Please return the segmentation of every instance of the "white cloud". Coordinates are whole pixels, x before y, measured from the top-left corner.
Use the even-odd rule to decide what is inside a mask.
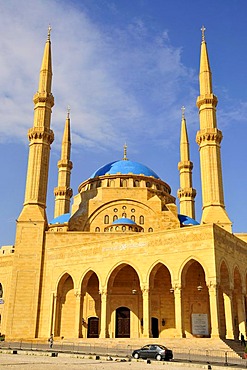
[[[111,29],[102,31],[99,25],[93,24],[81,10],[63,2],[53,0],[47,1],[19,1],[9,0],[1,13],[0,32],[7,36],[0,40],[0,47],[3,52],[0,61],[0,78],[3,88],[0,93],[0,99],[4,102],[0,107],[1,120],[0,129],[2,140],[25,138],[27,129],[32,126],[33,115],[32,108],[32,97],[38,87],[38,77],[48,24],[52,24],[53,82],[53,92],[55,99],[55,107],[53,108],[52,127],[59,142],[65,119],[67,104],[71,106],[72,129],[75,134],[73,139],[74,145],[81,143],[91,148],[98,147],[101,142],[101,147],[115,147],[127,139],[130,141],[135,136],[156,140],[172,126],[170,121],[180,116],[180,106],[187,102],[180,102],[182,91],[186,89],[186,97],[182,100],[188,100],[194,81],[193,72],[188,70],[181,64],[181,49],[172,47],[166,30],[158,37],[153,38],[144,22],[136,18],[124,29]]]

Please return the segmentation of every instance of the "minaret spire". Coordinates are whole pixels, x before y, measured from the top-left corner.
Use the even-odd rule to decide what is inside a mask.
[[[70,121],[70,107],[68,106],[67,114],[67,118],[66,118],[63,137],[61,151],[61,158],[58,162],[58,186],[54,189],[55,201],[55,207],[54,216],[55,218],[63,214],[70,212],[70,199],[73,194],[72,190],[70,187],[70,182],[71,172],[73,165],[70,160],[71,150],[71,144]]]
[[[199,109],[200,125],[200,129],[197,133],[196,140],[199,146],[201,171],[202,195],[203,210],[201,223],[215,223],[231,231],[231,226],[232,224],[225,210],[223,188],[221,158],[220,146],[222,138],[222,133],[217,127],[216,111],[217,101],[218,103],[217,97],[213,94],[212,81],[212,75],[210,67],[206,41],[205,40],[205,29],[203,25],[202,30],[201,55],[200,60],[200,71],[199,76],[200,94],[197,100],[197,106]]]
[[[177,195],[179,199],[180,203],[180,213],[195,219],[195,202],[196,190],[192,186],[192,174],[193,164],[190,160],[189,145],[185,115],[185,107],[182,107],[181,135],[180,138],[180,162],[178,163],[178,167],[180,174],[180,188],[178,191]]]
[[[50,129],[51,113],[54,103],[54,99],[51,92],[52,78],[52,62],[51,53],[50,30],[49,26],[48,33],[48,37],[45,45],[42,63],[41,65],[38,92],[33,96],[34,108],[34,118],[33,127],[28,132],[28,136],[30,143],[28,166],[27,174],[26,189],[24,205],[33,204],[40,205],[44,210],[46,207],[47,188],[48,180],[48,172],[50,153],[50,146],[54,139],[53,131]]]

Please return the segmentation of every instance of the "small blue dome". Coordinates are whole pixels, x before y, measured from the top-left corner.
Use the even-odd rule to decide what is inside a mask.
[[[68,222],[68,221],[70,218],[70,213],[66,213],[66,214],[61,215],[53,219],[50,223],[51,224],[62,224],[66,222]]]
[[[120,224],[127,224],[136,225],[136,224],[133,220],[126,218],[121,218],[116,220],[112,223],[113,225]]]
[[[159,179],[159,177],[154,171],[150,169],[146,166],[138,162],[136,162],[128,160],[118,160],[120,161],[115,161],[107,164],[101,167],[93,173],[90,177],[90,178],[94,178],[100,176],[102,176],[108,174],[118,174],[116,173],[125,174],[133,174],[140,175],[151,176],[157,179]]]
[[[190,217],[185,215],[179,214],[178,215],[179,220],[182,225],[199,225],[199,223],[197,221]]]

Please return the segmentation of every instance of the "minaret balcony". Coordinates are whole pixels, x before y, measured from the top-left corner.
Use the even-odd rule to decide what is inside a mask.
[[[180,161],[178,164],[178,169],[179,171],[183,169],[185,169],[192,170],[193,168],[193,163],[190,161]]]
[[[62,186],[59,186],[54,189],[54,194],[56,197],[60,196],[67,197],[71,198],[73,195],[73,190],[70,188]]]
[[[219,129],[215,128],[206,128],[208,129],[203,129],[198,131],[196,137],[196,141],[198,145],[202,145],[202,144],[210,142],[218,144],[222,143],[221,142],[223,137],[222,133]]]
[[[204,94],[206,95],[202,95],[198,96],[196,104],[199,109],[204,105],[210,105],[210,107],[216,107],[218,102],[218,101],[217,97],[213,94]]]
[[[28,130],[28,137],[29,141],[41,141],[50,144],[54,141],[54,134],[52,130],[45,127],[40,127],[34,126]]]
[[[52,94],[53,93],[42,92],[38,92],[34,95],[33,100],[34,104],[42,103],[46,103],[50,105],[50,107],[53,107],[54,105],[54,98]]]
[[[190,198],[194,199],[196,196],[196,190],[192,188],[180,188],[177,193],[177,196],[179,199],[184,198]]]

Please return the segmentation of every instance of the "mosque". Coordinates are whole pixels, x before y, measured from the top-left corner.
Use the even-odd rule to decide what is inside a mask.
[[[0,249],[0,332],[6,335],[7,340],[46,338],[52,333],[59,338],[189,338],[193,337],[238,338],[240,332],[246,334],[247,286],[247,234],[233,234],[231,221],[225,208],[221,164],[221,150],[222,132],[218,129],[216,113],[217,99],[213,92],[212,77],[203,27],[202,32],[199,79],[199,95],[196,102],[199,112],[199,129],[195,138],[199,148],[202,194],[202,213],[200,223],[195,221],[195,202],[196,192],[192,183],[193,164],[190,159],[189,146],[184,110],[182,114],[179,164],[180,187],[177,193],[179,212],[170,186],[145,165],[128,159],[126,146],[122,158],[102,166],[78,185],[78,192],[74,196],[70,184],[72,167],[71,150],[70,113],[66,117],[61,149],[61,157],[58,163],[58,182],[54,192],[55,204],[54,219],[48,222],[46,214],[50,151],[54,136],[51,126],[51,113],[54,103],[52,92],[52,71],[50,29],[45,45],[39,80],[38,92],[33,96],[34,108],[33,127],[28,130],[29,150],[25,196],[22,210],[16,222],[15,246],[5,246]]]

